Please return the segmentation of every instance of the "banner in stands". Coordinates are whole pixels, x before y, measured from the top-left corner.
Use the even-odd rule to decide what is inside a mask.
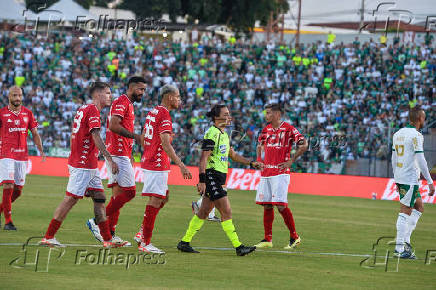
[[[303,173],[292,173],[290,185],[288,191],[292,193],[331,196],[346,196],[373,199],[394,200],[398,200],[398,195],[394,179],[384,178],[342,175]],[[53,176],[61,176],[68,177],[67,158],[48,157],[44,163],[40,157],[30,156],[27,171],[30,174]],[[227,188],[231,189],[248,190],[256,190],[261,176],[259,171],[244,169],[230,169],[227,178]],[[198,167],[188,167],[194,178],[191,180],[184,180],[177,166],[172,165],[169,180],[169,185],[186,185],[195,186],[198,182]],[[424,202],[429,203],[436,203],[435,196],[428,196],[428,192],[427,181],[420,181],[420,191]],[[143,173],[138,162],[134,164],[135,178],[136,182],[143,182]],[[98,167],[102,178],[107,180],[107,169],[104,161],[99,161]]]

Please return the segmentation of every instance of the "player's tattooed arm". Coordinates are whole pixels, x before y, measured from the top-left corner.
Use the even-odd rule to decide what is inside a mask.
[[[96,128],[91,130],[92,137],[95,144],[98,149],[102,154],[107,161],[111,169],[113,174],[117,174],[118,172],[118,166],[115,162],[114,163],[110,154],[107,150],[105,145],[100,135],[100,128]]]
[[[257,159],[255,159],[259,162],[262,162],[262,154],[263,146],[260,144],[258,144],[256,150],[257,155]]]
[[[161,133],[160,136],[163,150],[165,151],[168,156],[175,164],[179,166],[184,179],[192,179],[192,175],[191,173],[177,155],[173,147],[172,147],[170,139],[171,139],[171,135],[167,133]]]
[[[245,165],[249,165],[255,168],[256,169],[263,169],[263,163],[259,162],[254,162],[240,155],[233,150],[233,147],[231,147],[229,152],[229,156],[233,161],[244,164]]]
[[[119,116],[113,115],[115,116],[111,116],[109,123],[109,129],[113,132],[119,135],[127,138],[134,139],[138,145],[142,146],[141,139],[141,135],[129,131],[121,125],[121,120],[122,120]]]
[[[295,153],[291,158],[289,161],[282,163],[278,164],[279,169],[281,169],[290,168],[295,161],[302,155],[307,151],[308,147],[308,143],[306,139],[301,139],[296,143],[297,145],[297,149]]]
[[[46,156],[43,150],[43,147],[41,138],[38,132],[36,127],[32,129],[31,128],[32,138],[34,143],[37,147],[41,155],[42,159],[42,161],[44,161],[46,160]]]

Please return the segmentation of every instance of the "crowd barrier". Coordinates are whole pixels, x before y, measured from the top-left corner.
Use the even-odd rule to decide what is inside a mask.
[[[398,200],[398,196],[394,179],[386,178],[326,174],[300,173],[291,173],[291,180],[288,192],[313,195],[334,196],[345,196],[371,199]],[[40,157],[30,156],[27,170],[28,174],[44,175],[49,176],[68,176],[67,158],[48,157],[44,163]],[[248,190],[256,190],[261,176],[259,171],[246,169],[230,169],[227,178],[227,188],[231,189]],[[195,186],[198,182],[198,167],[188,167],[193,175],[193,180],[184,180],[177,166],[172,165],[169,177],[169,185],[180,185]],[[424,180],[420,182],[420,190],[423,201],[427,203],[435,203],[435,196],[428,196],[428,189],[426,181]],[[134,163],[135,178],[136,182],[143,182],[143,175],[139,163]],[[99,161],[98,166],[102,179],[107,179],[107,169],[104,161]]]

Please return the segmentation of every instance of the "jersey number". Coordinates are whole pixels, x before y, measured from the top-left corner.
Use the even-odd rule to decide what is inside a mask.
[[[144,139],[147,139],[152,140],[153,136],[154,129],[152,125],[150,124],[153,122],[155,122],[155,117],[148,115],[146,118],[145,130],[144,135]]]
[[[395,149],[397,153],[397,157],[398,156],[400,157],[404,155],[404,145],[395,145]],[[396,166],[400,168],[404,167],[403,166],[403,163],[397,162]]]
[[[78,111],[74,119],[72,133],[75,134],[79,131],[81,123],[81,121],[83,117],[83,111]]]
[[[150,141],[153,137],[153,127],[150,123],[146,123],[145,128],[144,138],[150,139]]]

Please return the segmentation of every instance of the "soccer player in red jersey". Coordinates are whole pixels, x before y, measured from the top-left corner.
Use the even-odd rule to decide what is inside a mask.
[[[134,123],[135,119],[133,102],[140,102],[145,92],[146,86],[146,82],[144,78],[136,76],[129,79],[127,93],[120,96],[112,103],[107,121],[106,142],[106,146],[114,161],[118,166],[119,170],[117,174],[112,174],[108,166],[108,187],[112,188],[112,196],[106,208],[111,233],[114,239],[121,243],[124,241],[114,234],[120,213],[120,209],[128,202],[134,198],[136,194],[136,186],[133,166],[132,149],[134,140],[141,145],[141,134],[134,134]],[[86,224],[97,240],[102,241],[102,237],[99,232],[99,228],[94,219],[89,219]],[[129,246],[131,245],[128,241],[125,245]]]
[[[22,105],[23,94],[21,88],[14,86],[9,89],[9,105],[0,110],[0,185],[3,185],[3,191],[2,202],[0,205],[0,216],[3,211],[5,219],[4,230],[16,230],[11,217],[11,204],[20,196],[25,183],[28,155],[27,141],[28,131],[31,131],[34,144],[36,145],[44,161],[45,161],[45,156],[40,136],[37,131],[38,124],[34,117],[33,113]]]
[[[288,206],[287,196],[290,179],[290,168],[295,161],[307,150],[308,146],[307,140],[304,137],[297,129],[288,123],[281,121],[281,107],[277,104],[271,104],[266,107],[266,120],[269,124],[263,129],[259,137],[257,152],[257,160],[264,163],[264,168],[261,173],[261,179],[257,189],[256,202],[264,207],[264,238],[260,243],[256,245],[257,248],[268,247],[272,247],[272,226],[274,218],[274,206],[276,206],[290,232],[290,242],[284,249],[291,249],[299,244],[301,240],[295,229],[295,225],[292,213]],[[297,149],[294,155],[290,155],[293,143],[296,143]],[[264,157],[262,161],[262,151],[264,151]]]
[[[174,85],[166,85],[161,88],[159,93],[162,98],[162,102],[147,114],[145,125],[143,131],[143,140],[144,152],[142,157],[141,164],[144,174],[144,186],[142,192],[142,196],[149,196],[149,200],[146,206],[142,227],[142,231],[138,232],[134,240],[138,242],[140,251],[155,253],[164,253],[163,251],[155,247],[150,243],[151,239],[156,217],[160,210],[168,200],[168,174],[170,170],[170,159],[179,167],[184,179],[191,179],[192,176],[190,172],[177,155],[171,144],[173,132],[172,129],[172,120],[169,112],[179,108],[181,104],[179,91]]]
[[[94,203],[94,210],[95,218],[103,238],[103,247],[115,247],[124,245],[112,241],[112,236],[110,233],[109,226],[105,211],[105,197],[104,190],[97,166],[98,162],[98,150],[102,153],[115,175],[118,171],[118,167],[107,150],[100,136],[100,110],[105,107],[109,106],[111,102],[111,92],[110,87],[107,83],[101,82],[95,82],[90,89],[90,94],[92,98],[92,103],[79,108],[74,118],[71,139],[71,152],[68,161],[68,166],[70,175],[64,200],[60,204],[56,210],[47,230],[45,237],[41,240],[40,245],[56,247],[64,246],[54,237],[60,226],[73,206],[84,196],[91,197]]]

